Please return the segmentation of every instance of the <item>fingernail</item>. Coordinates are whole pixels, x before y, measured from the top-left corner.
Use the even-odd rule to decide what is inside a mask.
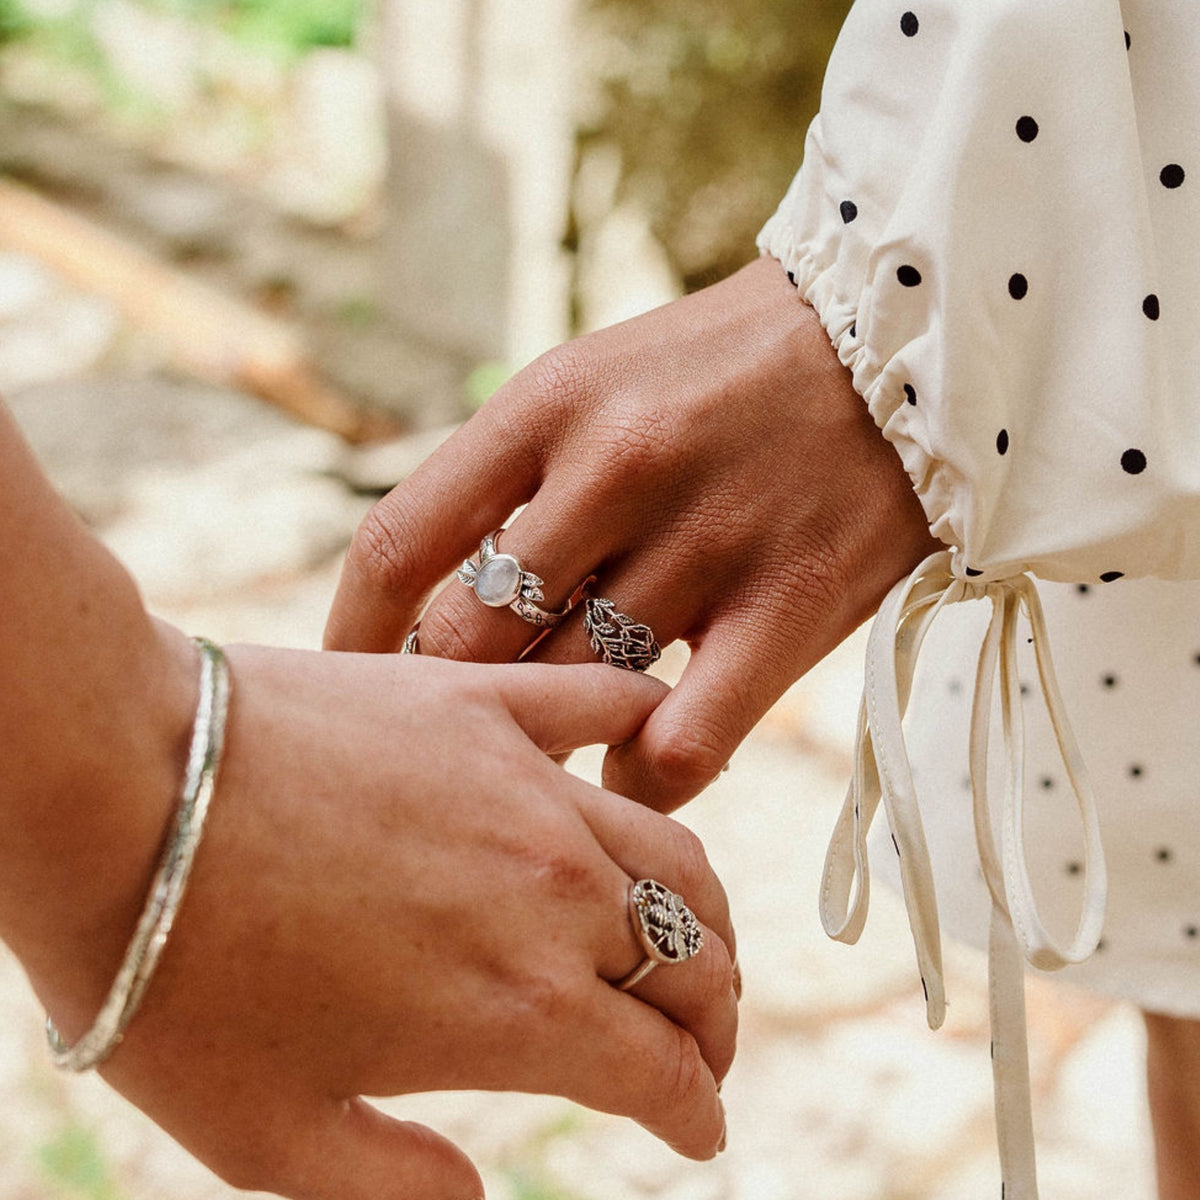
[[[735,997],[739,1002],[741,1000],[743,988],[742,978],[739,963],[735,960],[732,966],[732,984]]]
[[[717,1148],[717,1153],[720,1154],[726,1149],[727,1139],[727,1123],[723,1125],[722,1133]]]

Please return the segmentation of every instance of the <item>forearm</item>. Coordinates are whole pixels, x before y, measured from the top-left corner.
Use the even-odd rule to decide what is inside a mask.
[[[68,1035],[76,1022],[86,1024],[101,999],[138,916],[181,773],[194,699],[196,673],[192,648],[181,635],[149,618],[131,578],[55,494],[6,411],[0,408],[0,467],[5,483],[0,500],[0,681],[0,754],[4,785],[0,792],[0,936],[20,957],[39,991],[54,993]]]

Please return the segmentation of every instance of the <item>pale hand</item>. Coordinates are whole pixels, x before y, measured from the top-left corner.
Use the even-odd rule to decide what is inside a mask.
[[[464,1088],[547,1092],[636,1119],[686,1156],[709,1158],[724,1134],[717,1088],[733,1057],[736,1023],[731,960],[733,943],[725,897],[695,838],[676,823],[570,776],[546,756],[589,743],[619,743],[634,735],[664,694],[663,685],[605,667],[481,667],[432,659],[308,653],[237,647],[228,650],[234,691],[224,761],[192,880],[162,962],[124,1041],[101,1070],[111,1083],[232,1184],[306,1200],[461,1200],[483,1196],[478,1174],[460,1150],[425,1127],[386,1118],[359,1097]],[[706,945],[688,962],[660,967],[628,993],[611,986],[643,959],[626,907],[630,881],[649,875],[680,891],[706,928]],[[41,943],[33,983],[69,1040],[86,1028],[116,965],[81,976],[87,956],[60,940]]]

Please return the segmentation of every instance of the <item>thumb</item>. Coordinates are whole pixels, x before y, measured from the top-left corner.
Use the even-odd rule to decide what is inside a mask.
[[[424,1125],[390,1118],[361,1099],[331,1101],[321,1107],[315,1126],[296,1142],[297,1153],[290,1181],[282,1193],[296,1200],[484,1200],[484,1187],[474,1164],[451,1142]]]
[[[589,745],[618,745],[633,737],[670,690],[661,681],[598,663],[567,666],[536,663],[523,663],[512,666],[486,668],[510,713],[532,742],[547,754],[557,754]]]

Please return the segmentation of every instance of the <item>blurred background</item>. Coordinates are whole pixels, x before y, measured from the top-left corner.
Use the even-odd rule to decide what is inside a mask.
[[[843,0],[119,0],[0,0],[0,389],[60,490],[135,573],[153,610],[210,637],[316,647],[348,539],[367,508],[515,371],[546,348],[717,280],[754,256],[753,238],[796,170]],[[730,1147],[715,1164],[682,1163],[638,1129],[549,1098],[422,1096],[387,1106],[451,1134],[478,1160],[495,1200],[966,1200],[1000,1193],[993,1144],[984,964],[969,950],[950,955],[951,1020],[938,1036],[928,1033],[902,909],[880,894],[864,942],[853,950],[825,942],[816,915],[816,879],[849,768],[863,644],[857,637],[792,690],[740,751],[731,770],[683,816],[705,839],[731,893],[746,980],[741,1057],[726,1087]],[[0,955],[0,1200],[228,1200],[233,1194],[94,1078],[62,1079],[45,1064],[39,1013],[14,962]],[[1036,980],[1030,995],[1037,1122],[1047,1196],[1149,1200],[1152,1191],[1136,1013]]]

